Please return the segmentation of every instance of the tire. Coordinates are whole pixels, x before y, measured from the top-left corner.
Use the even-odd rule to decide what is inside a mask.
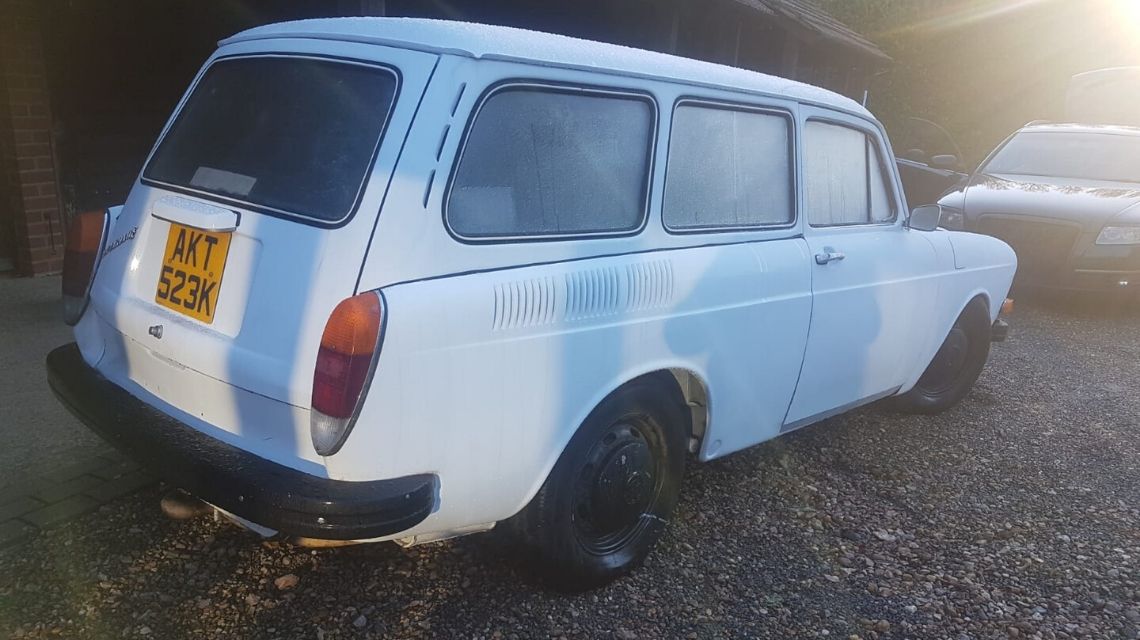
[[[915,386],[911,390],[896,398],[896,407],[909,413],[936,414],[951,408],[963,399],[977,380],[987,360],[991,342],[991,327],[988,309],[983,299],[975,298],[967,306],[956,321],[942,345]]]
[[[504,523],[511,539],[528,551],[528,560],[540,576],[553,588],[566,591],[581,591],[606,584],[639,566],[655,545],[677,502],[684,471],[688,428],[687,414],[679,401],[681,394],[670,375],[640,377],[617,390],[596,407],[572,438],[540,490],[524,510]]]

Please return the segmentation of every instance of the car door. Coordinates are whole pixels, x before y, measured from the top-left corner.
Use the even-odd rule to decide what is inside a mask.
[[[784,422],[784,432],[898,391],[912,368],[926,334],[927,318],[937,300],[935,247],[920,233],[909,231],[903,224],[903,202],[886,159],[891,156],[879,132],[863,119],[821,110],[806,109],[802,140],[801,184],[806,223],[804,233],[812,258],[813,305],[806,352],[797,389]]]

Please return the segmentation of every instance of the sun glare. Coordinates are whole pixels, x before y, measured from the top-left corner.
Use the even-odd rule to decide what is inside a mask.
[[[1140,39],[1140,1],[1134,0],[1112,0],[1110,1],[1116,24],[1124,31],[1125,35]]]

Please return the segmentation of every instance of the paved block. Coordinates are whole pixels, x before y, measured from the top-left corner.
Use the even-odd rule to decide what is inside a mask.
[[[100,469],[94,471],[90,474],[106,480],[109,480],[126,474],[140,468],[138,464],[131,460],[127,459],[123,459],[107,465]]]
[[[152,475],[143,470],[135,470],[120,477],[103,483],[86,491],[84,494],[100,502],[107,502],[129,494],[156,483],[157,479]]]
[[[83,475],[33,493],[32,497],[49,504],[86,491],[104,483],[104,479],[91,475]]]
[[[121,462],[128,459],[125,454],[116,449],[109,449],[99,454],[99,457],[111,462]]]
[[[12,501],[20,497],[30,496],[36,493],[56,486],[58,483],[50,479],[39,477],[28,477],[23,480],[6,486],[0,491],[0,503]]]
[[[0,523],[15,518],[45,505],[41,502],[28,496],[21,496],[9,501],[0,503]]]
[[[100,457],[91,457],[91,458],[67,465],[62,466],[45,473],[39,474],[44,478],[57,482],[62,483],[80,476],[111,466],[112,463]]]
[[[98,501],[90,497],[81,495],[74,495],[63,500],[24,515],[21,519],[26,522],[41,528],[45,528],[60,524],[94,509],[101,505]]]
[[[10,520],[5,522],[0,522],[0,549],[16,545],[29,539],[35,535],[36,529],[29,525],[17,520]]]

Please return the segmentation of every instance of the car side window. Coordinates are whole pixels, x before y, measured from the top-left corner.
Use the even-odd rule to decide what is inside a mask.
[[[895,219],[896,211],[889,189],[881,155],[875,139],[859,129],[823,121],[809,120],[804,130],[803,177],[808,221],[813,226],[826,226],[885,223]]]
[[[788,116],[725,106],[690,103],[682,103],[675,109],[671,129],[663,208],[663,219],[666,227],[675,230],[746,227],[789,224],[794,218],[792,170],[791,125]]]
[[[486,99],[470,127],[446,204],[445,217],[453,232],[464,237],[478,238],[568,235],[629,232],[642,226],[646,213],[651,156],[655,135],[655,106],[649,99],[635,95],[553,87],[520,85],[498,90]]]

